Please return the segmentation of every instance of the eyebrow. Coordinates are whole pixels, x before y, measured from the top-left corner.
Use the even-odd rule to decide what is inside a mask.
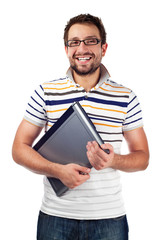
[[[99,38],[97,36],[93,35],[92,36],[88,36],[84,38],[86,39],[95,38]],[[76,37],[74,37],[69,40],[80,40],[80,38]]]

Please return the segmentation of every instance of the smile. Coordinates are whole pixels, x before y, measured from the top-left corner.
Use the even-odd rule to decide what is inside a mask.
[[[78,57],[77,60],[80,61],[84,62],[91,59],[91,57]]]

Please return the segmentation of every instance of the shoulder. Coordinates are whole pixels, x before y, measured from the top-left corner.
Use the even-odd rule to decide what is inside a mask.
[[[131,89],[121,84],[116,82],[111,79],[107,79],[106,84],[106,85],[111,86],[109,87],[113,90],[117,90],[118,91],[119,89],[120,93],[122,91],[130,94],[132,91]]]
[[[131,103],[136,103],[138,101],[138,97],[137,96],[133,90],[125,86],[114,81],[110,79],[107,79],[107,81],[105,81],[105,87],[103,88],[107,88],[105,90],[110,92],[110,94],[111,94],[115,97],[124,98],[127,103],[128,106]]]
[[[48,87],[55,87],[59,85],[59,86],[67,84],[69,81],[70,80],[66,77],[62,77],[64,78],[53,79],[55,80],[46,81],[41,84],[42,88],[45,89]]]

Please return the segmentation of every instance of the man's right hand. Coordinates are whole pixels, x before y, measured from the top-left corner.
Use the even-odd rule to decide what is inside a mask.
[[[39,134],[41,131],[43,129],[30,123],[25,120],[23,120],[20,125],[17,131],[13,145],[12,151],[15,162],[27,168],[36,173],[51,177],[59,178],[66,186],[70,188],[74,188],[80,185],[86,181],[90,178],[89,174],[91,170],[89,168],[80,166],[81,165],[73,164],[63,165],[55,163],[53,163],[44,158],[36,151],[32,148],[32,144]]]
[[[75,164],[68,164],[66,165],[61,165],[61,170],[58,177],[63,183],[65,185],[69,188],[72,189],[80,185],[89,179],[90,177],[89,172],[90,174],[91,169],[87,168],[88,167],[83,167],[79,165]]]

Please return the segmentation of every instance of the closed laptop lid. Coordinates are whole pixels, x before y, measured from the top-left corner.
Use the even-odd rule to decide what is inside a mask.
[[[44,157],[50,161],[57,163],[64,164],[73,163],[77,164],[91,168],[92,167],[87,157],[86,151],[86,146],[88,141],[97,141],[100,146],[103,142],[96,130],[94,124],[93,124],[84,110],[78,102],[77,102],[72,105],[69,108],[47,132],[33,148],[37,151]],[[47,178],[58,196],[62,194],[68,189],[60,180],[53,178]]]

